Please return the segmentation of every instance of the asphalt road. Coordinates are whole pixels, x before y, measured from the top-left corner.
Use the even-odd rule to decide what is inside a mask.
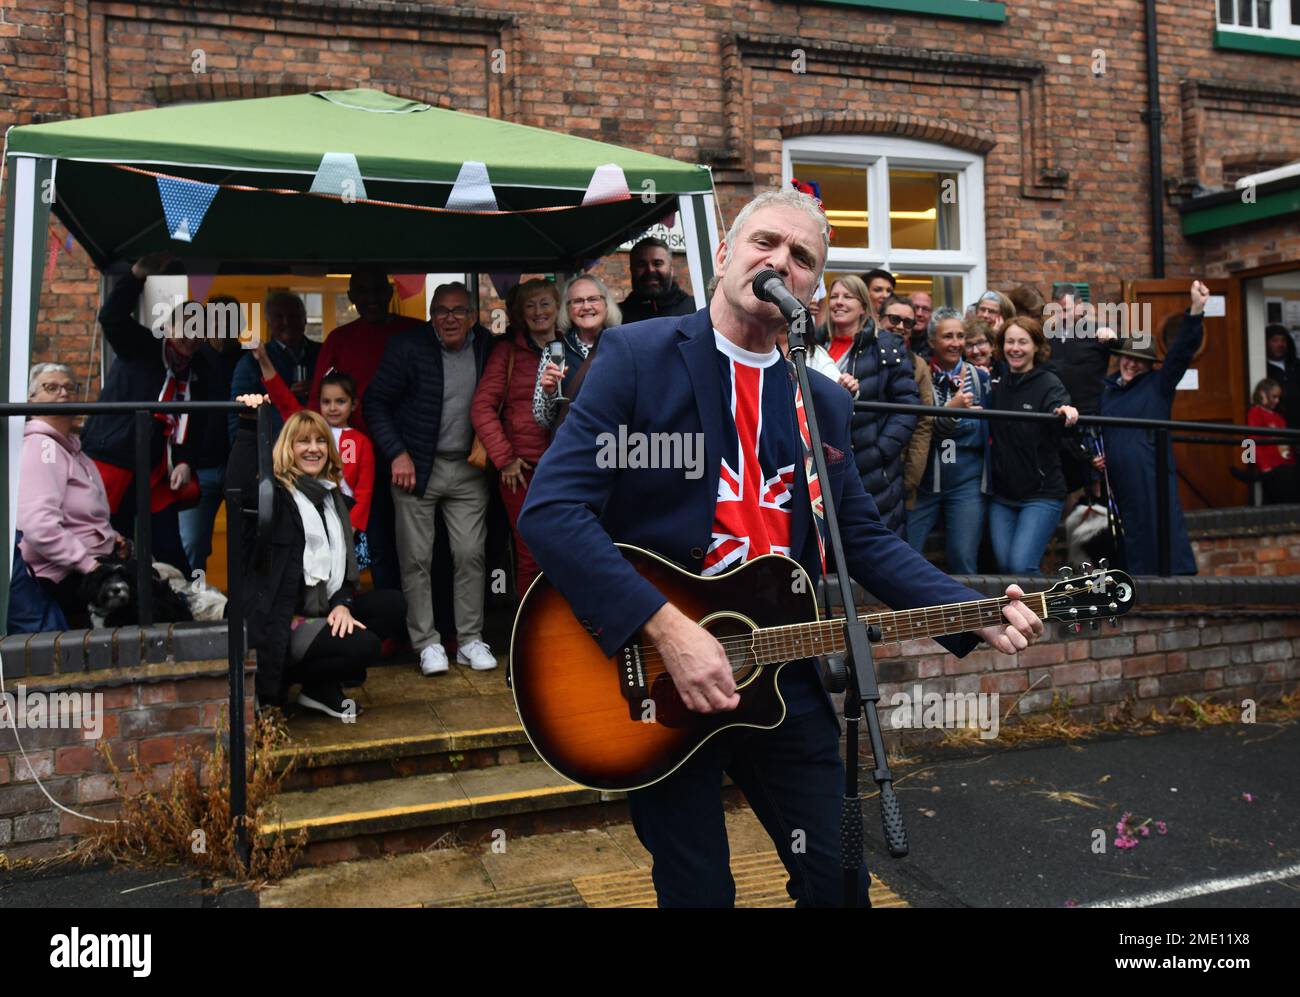
[[[932,750],[913,764],[894,770],[912,852],[903,861],[889,858],[880,839],[877,803],[866,801],[868,864],[914,907],[1060,907],[1098,904],[1201,908],[1300,908],[1300,795],[1295,763],[1300,756],[1300,722],[1281,725],[1259,724],[1170,731],[1149,736],[1126,735],[1043,746]],[[205,879],[175,869],[62,869],[41,873],[0,871],[0,908],[220,908],[256,906],[256,897],[245,889],[214,893]],[[1115,825],[1125,811],[1167,824],[1167,835],[1153,833],[1129,851],[1115,848]],[[1094,851],[1100,829],[1105,851]]]
[[[1300,907],[1300,797],[1296,766],[1300,753],[1300,722],[1173,730],[1147,736],[1127,735],[1038,747],[929,750],[920,762],[894,771],[909,836],[910,856],[899,861],[884,850],[876,801],[867,802],[868,864],[914,906],[1037,907],[1120,905],[1213,908]],[[1152,833],[1132,849],[1115,848],[1116,825],[1125,811],[1134,813],[1133,825],[1147,819],[1166,822],[1167,835]],[[1094,851],[1095,829],[1104,829],[1104,852]],[[1281,881],[1253,881],[1280,875]]]

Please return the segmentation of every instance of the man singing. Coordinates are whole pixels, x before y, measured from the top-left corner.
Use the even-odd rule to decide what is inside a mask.
[[[777,308],[754,297],[750,282],[765,267],[777,271],[798,299],[807,303],[822,273],[829,245],[829,224],[814,198],[793,189],[764,193],[743,208],[715,256],[719,281],[708,308],[687,316],[655,319],[607,331],[578,400],[537,469],[518,526],[544,572],[604,652],[612,656],[638,632],[657,647],[685,707],[705,714],[736,709],[740,700],[726,655],[718,641],[633,570],[614,545],[615,541],[648,549],[702,574],[716,574],[768,552],[789,554],[815,579],[822,569],[807,489],[791,371],[775,343],[784,322]],[[788,890],[800,906],[835,905],[842,900],[839,815],[844,779],[836,720],[811,659],[786,665],[779,679],[788,717],[774,730],[730,729],[712,737],[666,779],[628,795],[637,835],[654,858],[653,877],[661,906],[732,906],[735,897],[720,791],[724,771],[739,786],[776,846],[789,874]],[[854,466],[849,439],[851,398],[827,378],[810,379],[828,461],[828,490],[836,503],[850,575],[894,609],[983,599],[937,570],[882,524]],[[602,439],[631,438],[633,433],[677,433],[705,441],[703,475],[698,468],[613,467],[598,458]],[[1003,624],[940,641],[961,656],[983,639],[1006,654],[1024,648],[1042,632],[1042,622],[1019,601],[1020,590],[1011,586]],[[860,896],[867,905],[868,871],[860,869]]]

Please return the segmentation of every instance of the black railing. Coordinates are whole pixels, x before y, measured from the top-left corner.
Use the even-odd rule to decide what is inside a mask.
[[[151,446],[155,413],[185,413],[204,412],[225,414],[247,412],[247,407],[239,402],[193,401],[188,402],[0,403],[0,415],[23,418],[34,415],[132,415],[134,419],[135,530],[134,553],[137,564],[136,602],[140,627],[152,625],[152,540],[149,483],[152,471]],[[244,571],[241,530],[243,520],[242,489],[235,487],[224,490],[227,504],[227,628],[229,697],[230,801],[236,836],[235,848],[246,869],[250,848],[247,828],[246,749],[244,722],[246,639],[244,620]],[[257,407],[257,435],[258,489],[255,561],[264,569],[272,519],[273,483],[271,455],[270,405]]]
[[[1300,429],[1267,429],[1233,424],[1092,415],[1080,415],[1076,425],[1085,426],[1135,428],[1149,430],[1155,434],[1158,568],[1161,577],[1171,574],[1171,546],[1169,513],[1170,491],[1169,445],[1172,439],[1190,443],[1208,442],[1192,437],[1170,437],[1171,432],[1234,436],[1243,441],[1248,439],[1264,445],[1289,442],[1300,444]],[[929,406],[872,401],[856,401],[854,410],[958,418],[1001,419],[1062,423],[1062,417],[1051,413]]]

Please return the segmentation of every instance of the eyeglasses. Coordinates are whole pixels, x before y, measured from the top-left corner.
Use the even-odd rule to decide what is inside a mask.
[[[47,394],[58,395],[56,394],[64,393],[70,396],[74,396],[78,393],[80,386],[74,382],[62,382],[58,383],[48,382],[40,384],[41,390]]]
[[[1001,312],[999,308],[995,306],[991,306],[979,305],[976,310],[976,314],[980,316],[988,315],[989,316],[1000,316]]]
[[[465,319],[470,313],[469,307],[459,306],[453,308],[449,308],[438,306],[433,309],[433,313],[434,317],[439,319],[453,316],[459,319]]]
[[[915,320],[910,318],[905,318],[899,315],[893,314],[887,314],[883,316],[884,321],[892,325],[897,325],[907,329],[911,329],[915,327]]]
[[[577,298],[569,299],[567,303],[570,307],[589,306],[594,307],[604,301],[603,296],[598,295],[594,295],[583,298]]]

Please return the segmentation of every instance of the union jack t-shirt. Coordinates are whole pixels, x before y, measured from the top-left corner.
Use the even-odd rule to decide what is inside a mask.
[[[793,391],[787,362],[777,348],[764,355],[741,349],[715,330],[719,376],[722,382],[723,426],[724,441],[711,544],[704,558],[701,574],[718,575],[752,558],[769,553],[790,554],[792,494],[797,466],[802,458],[793,416]]]

